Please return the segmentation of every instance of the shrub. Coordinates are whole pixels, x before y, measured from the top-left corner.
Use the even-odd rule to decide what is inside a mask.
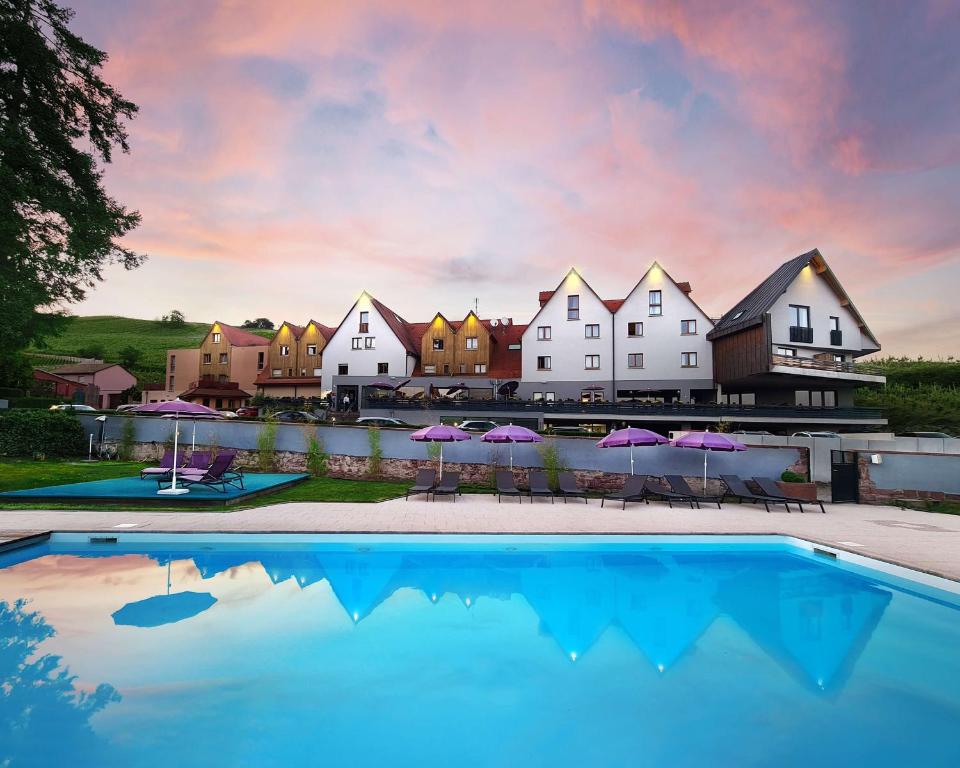
[[[123,461],[130,461],[133,455],[133,451],[135,442],[135,425],[132,417],[124,417],[122,422],[119,445],[119,458]]]
[[[84,430],[79,420],[72,413],[57,411],[31,410],[12,410],[0,417],[0,455],[9,456],[28,456],[69,457],[83,455],[87,448]]]
[[[563,462],[559,447],[553,441],[542,443],[538,448],[544,468],[547,473],[549,485],[554,489],[558,486],[558,473],[568,469]]]
[[[260,471],[267,472],[273,469],[275,460],[277,429],[277,422],[268,420],[262,426],[257,436],[257,451],[258,467]]]
[[[326,452],[322,438],[319,437],[318,433],[314,430],[308,437],[306,460],[307,469],[313,477],[320,477],[326,475],[328,470],[328,462],[329,456]]]
[[[26,397],[13,398],[9,400],[9,407],[12,409],[49,409],[51,405],[56,405],[65,402],[65,398],[49,396],[48,397],[36,396],[28,396]]]
[[[806,482],[806,477],[803,475],[794,471],[786,470],[781,474],[780,481],[791,483],[801,483]]]
[[[368,473],[373,476],[379,476],[381,472],[383,453],[381,445],[381,434],[379,428],[368,428],[368,439],[370,451],[368,463]]]

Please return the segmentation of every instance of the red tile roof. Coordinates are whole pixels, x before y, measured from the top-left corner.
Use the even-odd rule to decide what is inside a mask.
[[[548,302],[555,292],[554,290],[549,290],[545,291],[540,291],[538,296],[539,302],[541,307]]]
[[[606,307],[614,314],[623,304],[625,300],[623,299],[606,299],[602,301]]]
[[[403,345],[408,352],[414,355],[419,355],[420,351],[420,344],[415,344],[408,331],[408,323],[396,313],[374,298],[370,297],[372,303],[394,334]]]
[[[247,347],[256,346],[268,346],[270,342],[267,338],[248,332],[244,330],[218,321],[215,325],[219,325],[224,336],[229,343],[233,346]]]

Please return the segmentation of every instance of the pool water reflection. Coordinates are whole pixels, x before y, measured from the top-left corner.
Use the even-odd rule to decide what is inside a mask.
[[[0,672],[3,682],[0,764],[165,766],[276,765],[780,765],[956,765],[960,757],[955,731],[960,719],[960,611],[955,603],[931,600],[887,582],[802,556],[785,547],[632,545],[532,546],[513,538],[503,545],[409,543],[400,547],[353,542],[248,546],[180,543],[153,548],[134,542],[108,547],[49,543],[0,558]]]

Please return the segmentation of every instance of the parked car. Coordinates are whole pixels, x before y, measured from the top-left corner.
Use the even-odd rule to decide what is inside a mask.
[[[97,409],[91,406],[84,404],[58,404],[50,406],[49,410],[60,411],[83,412],[95,412]]]
[[[142,405],[138,403],[129,403],[127,404],[123,404],[119,406],[115,409],[117,413],[122,413],[134,410]]]
[[[462,430],[472,432],[487,432],[499,426],[496,422],[485,420],[466,420],[455,426]]]
[[[840,438],[843,436],[837,432],[829,431],[802,431],[793,433],[793,437],[827,438]]]
[[[357,426],[378,427],[410,427],[411,425],[397,418],[385,417],[360,417],[355,422]]]
[[[771,432],[764,430],[738,430],[731,433],[732,434],[744,435],[765,436],[772,436]]]
[[[238,414],[236,412],[227,410],[219,410],[218,412],[223,418],[232,419],[238,418]]]
[[[927,431],[923,431],[919,432],[905,432],[900,436],[905,436],[921,438],[950,439],[958,439],[954,436],[943,432]]]
[[[255,406],[243,406],[236,409],[236,415],[241,418],[257,418],[259,413],[259,408]]]
[[[316,423],[321,420],[314,414],[304,411],[295,411],[289,410],[287,411],[280,411],[273,414],[272,418],[277,421],[288,423]]]

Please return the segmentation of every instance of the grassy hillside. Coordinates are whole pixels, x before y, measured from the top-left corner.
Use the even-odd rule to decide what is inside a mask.
[[[34,349],[30,351],[48,355],[80,356],[80,351],[99,344],[104,350],[104,359],[109,362],[119,362],[119,351],[129,345],[140,349],[141,356],[133,372],[142,384],[163,379],[167,349],[197,346],[210,328],[210,323],[186,323],[180,327],[172,327],[157,320],[146,320],[114,316],[75,317],[61,336],[48,339],[45,349]],[[251,332],[270,338],[272,331],[252,330]],[[41,358],[31,358],[34,364],[42,364]]]
[[[870,362],[870,365],[879,367],[887,378],[887,385],[881,389],[865,388],[857,391],[856,405],[884,408],[891,429],[896,432],[913,431],[942,431],[955,435],[960,434],[960,362],[950,358],[936,361],[904,358],[886,358]]]

